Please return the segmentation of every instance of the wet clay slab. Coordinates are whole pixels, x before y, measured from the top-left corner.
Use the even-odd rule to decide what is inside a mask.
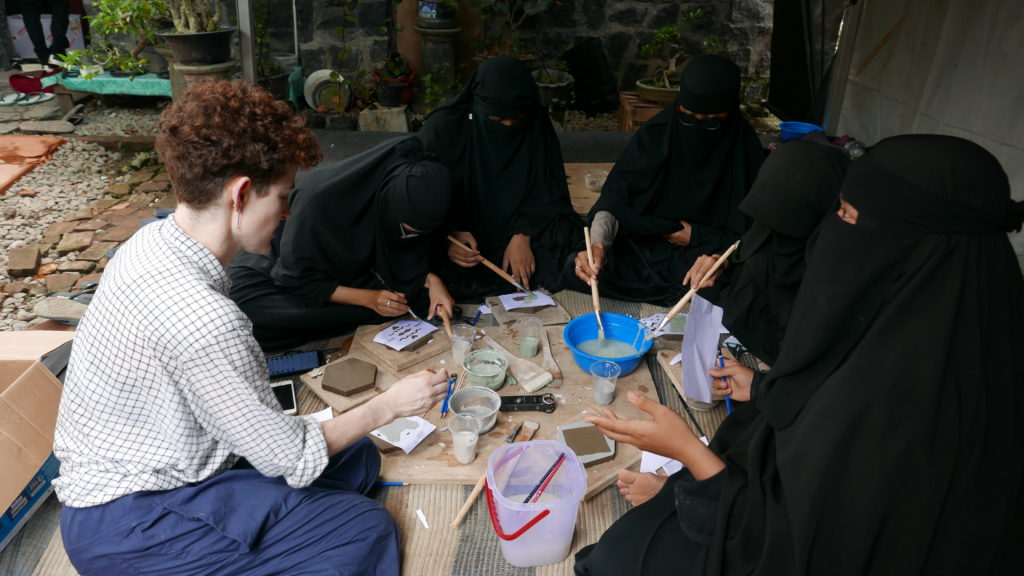
[[[605,436],[595,425],[584,422],[578,422],[558,427],[557,438],[572,449],[584,467],[588,467],[612,460],[615,456],[615,442]]]
[[[322,385],[324,390],[348,397],[369,389],[374,386],[377,370],[376,366],[357,358],[346,357],[338,362],[326,366]]]

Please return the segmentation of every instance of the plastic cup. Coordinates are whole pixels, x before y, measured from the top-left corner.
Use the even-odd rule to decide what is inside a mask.
[[[467,382],[472,387],[485,387],[496,391],[503,386],[505,380],[508,361],[505,356],[493,350],[487,349],[472,350],[466,357],[463,365],[467,372]]]
[[[501,397],[495,392],[489,388],[477,386],[470,386],[457,391],[450,399],[449,406],[453,414],[469,414],[480,420],[479,434],[484,434],[490,431],[495,425],[498,411],[501,404]]]
[[[451,339],[452,353],[455,364],[461,366],[465,363],[466,355],[470,352],[476,332],[476,328],[467,324],[457,324],[452,326],[452,335]]]
[[[593,378],[594,394],[594,400],[599,405],[610,405],[614,399],[617,379],[621,372],[621,369],[618,364],[608,361],[600,361],[592,363],[590,371]]]
[[[530,358],[536,356],[539,350],[541,335],[541,330],[543,330],[543,323],[537,318],[529,316],[518,319],[514,326],[517,333],[520,349],[520,355],[524,358]]]
[[[480,418],[469,412],[457,413],[450,418],[448,427],[452,436],[453,451],[457,461],[463,464],[468,464],[474,461],[477,453],[477,444],[481,426]]]

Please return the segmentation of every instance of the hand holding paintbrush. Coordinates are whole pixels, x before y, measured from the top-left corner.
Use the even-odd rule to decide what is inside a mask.
[[[591,278],[589,283],[591,288],[594,312],[598,327],[598,339],[603,341],[605,337],[603,323],[600,312],[600,300],[598,290],[597,282],[596,278]],[[595,266],[590,236],[589,227],[584,227],[585,242],[587,250],[587,257],[589,265],[592,271]]]
[[[525,292],[529,292],[509,274],[487,259],[479,255],[477,251],[450,235],[446,236],[451,243],[472,254],[479,256],[481,262],[490,269],[521,291]]]
[[[730,256],[740,245],[740,241],[738,239],[734,244],[730,246],[714,264],[705,273],[681,299],[672,307],[659,324],[652,334],[655,334],[663,329],[690,301],[704,282],[708,279],[727,261]]]

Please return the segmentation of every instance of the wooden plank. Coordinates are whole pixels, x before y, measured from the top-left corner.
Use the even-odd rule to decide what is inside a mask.
[[[702,411],[706,411],[714,409],[721,401],[717,400],[711,403],[700,402],[686,397],[682,376],[681,364],[670,365],[671,360],[680,352],[676,349],[665,349],[657,351],[657,359],[659,366],[663,369],[681,398],[691,409]]]
[[[537,309],[519,309],[507,311],[498,297],[486,297],[485,302],[490,308],[495,318],[499,324],[508,324],[527,316],[532,316],[538,318],[545,325],[565,324],[571,320],[571,316],[561,305],[556,302],[554,306],[547,306]]]
[[[437,330],[428,336],[427,342],[413,349],[398,351],[377,342],[373,342],[373,338],[382,330],[395,322],[391,321],[376,325],[360,326],[356,331],[353,345],[359,345],[379,359],[384,365],[394,371],[402,371],[451,349],[451,340],[443,330]]]
[[[589,171],[596,170],[611,171],[615,163],[568,163],[564,165],[567,178],[571,201],[576,212],[585,218],[601,192],[589,190],[586,185],[585,174]]]
[[[552,353],[563,372],[563,387],[549,391],[556,396],[558,407],[552,415],[539,412],[501,412],[492,430],[479,439],[477,460],[469,464],[459,464],[452,453],[450,434],[445,430],[446,422],[440,416],[438,406],[424,417],[439,427],[408,455],[399,452],[383,455],[381,477],[385,481],[402,481],[417,484],[474,484],[485,471],[487,458],[523,420],[534,420],[540,424],[535,440],[555,440],[557,426],[581,421],[594,404],[591,377],[578,367],[559,330],[551,339]],[[627,401],[626,392],[636,390],[658,402],[656,389],[646,363],[642,362],[632,374],[619,378],[615,400],[610,407],[623,418],[649,418],[646,414]],[[587,469],[589,484],[584,498],[589,498],[616,481],[618,469],[634,467],[639,464],[641,453],[637,448],[619,442],[615,458]],[[449,350],[396,374],[400,376],[428,367],[437,369],[453,365]],[[481,330],[509,351],[518,350],[508,328]],[[521,395],[525,393],[519,385],[498,390],[500,395]]]

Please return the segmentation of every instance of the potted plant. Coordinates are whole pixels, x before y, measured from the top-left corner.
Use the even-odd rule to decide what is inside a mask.
[[[550,62],[544,62],[541,67],[531,72],[534,79],[538,86],[542,105],[548,108],[565,107],[571,100],[573,95],[574,77],[566,70],[567,66],[564,61],[557,60]]]
[[[103,71],[94,66],[103,67],[115,75],[133,76],[146,73],[154,59],[160,57],[151,49],[156,40],[156,30],[161,22],[166,21],[169,15],[166,2],[162,0],[95,0],[91,6],[97,12],[89,17],[93,42],[89,49],[74,50],[61,57],[67,68],[81,70],[83,77],[90,78]]]
[[[479,4],[479,11],[485,26],[485,38],[482,42],[481,59],[500,54],[517,56],[528,64],[536,59],[528,47],[519,40],[517,32],[527,19],[545,11],[555,4],[555,0],[481,0]]]
[[[703,9],[697,8],[684,14],[682,29],[675,24],[665,25],[657,30],[651,42],[641,47],[639,51],[640,55],[647,58],[658,58],[662,61],[651,77],[636,81],[637,90],[641,98],[664,104],[675,100],[679,89],[678,80],[680,72],[687,56],[684,47],[683,31],[690,31],[704,19]]]
[[[158,34],[167,41],[177,63],[191,66],[223,63],[231,60],[231,39],[237,28],[233,26],[221,26],[221,4],[220,0],[166,0],[174,29],[162,31]]]
[[[415,80],[416,76],[412,69],[409,61],[398,53],[392,53],[381,67],[377,68],[372,71],[373,80],[376,86],[376,95],[378,103],[382,106],[391,107],[396,107],[410,102],[412,94],[412,86]]]
[[[457,27],[457,14],[458,0],[435,0],[431,1],[418,1],[416,25],[420,28],[435,29],[452,29]]]

